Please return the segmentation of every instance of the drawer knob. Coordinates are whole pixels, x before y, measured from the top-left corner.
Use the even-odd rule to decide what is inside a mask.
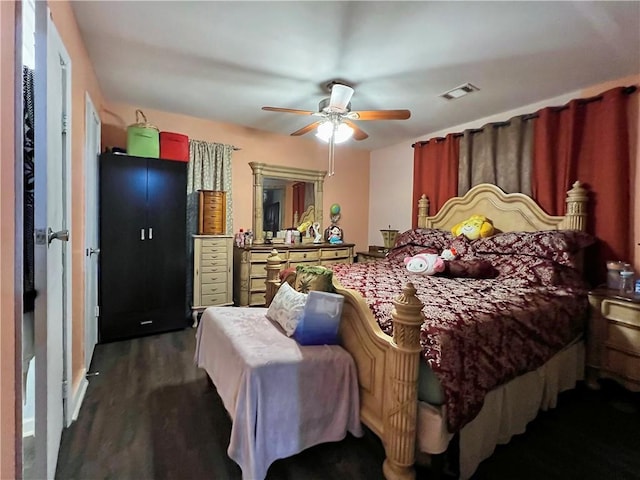
[[[303,255],[303,258],[307,258],[307,254],[305,252]]]

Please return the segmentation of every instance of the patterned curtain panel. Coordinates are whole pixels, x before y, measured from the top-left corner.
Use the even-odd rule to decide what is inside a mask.
[[[460,151],[458,181],[458,195],[463,195],[472,187],[481,183],[490,183],[498,186],[508,193],[519,192],[531,195],[531,175],[533,132],[533,122],[527,119],[527,116],[517,116],[506,122],[488,124],[477,130],[469,130],[465,131],[460,143]]]
[[[190,305],[192,301],[193,283],[193,240],[191,236],[197,233],[198,213],[198,190],[213,190],[226,192],[226,233],[231,235],[233,231],[232,218],[232,193],[231,189],[232,177],[232,157],[234,149],[233,145],[227,145],[195,140],[190,140],[190,159],[188,165],[187,190],[187,257],[188,261],[187,278],[187,304]]]

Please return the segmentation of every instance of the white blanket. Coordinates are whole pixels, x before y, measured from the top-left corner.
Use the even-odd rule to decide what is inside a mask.
[[[263,480],[270,464],[277,459],[288,457],[316,444],[342,440],[348,431],[357,437],[363,434],[359,418],[359,400],[356,367],[351,356],[341,346],[302,346],[287,336],[265,317],[266,308],[209,307],[203,314],[198,328],[195,361],[197,366],[206,369],[233,421],[228,456],[241,466],[244,480]]]

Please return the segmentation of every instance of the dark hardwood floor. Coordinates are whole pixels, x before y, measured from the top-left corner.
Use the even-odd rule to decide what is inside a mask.
[[[92,378],[77,421],[63,433],[56,479],[187,479],[242,480],[240,468],[226,456],[231,427],[231,422],[215,390],[208,382],[205,374],[193,365],[195,330],[180,331],[97,346],[91,371],[100,373]],[[474,478],[478,480],[551,479],[601,480],[606,479],[640,479],[640,409],[637,397],[611,384],[596,393],[582,387],[561,395],[558,408],[541,414],[528,428],[526,433],[513,439],[509,445],[499,447],[491,458],[482,463]],[[377,437],[369,432],[362,438],[347,437],[344,441],[316,446],[288,459],[278,460],[269,469],[268,480],[370,480],[383,479],[381,471],[384,451]],[[418,468],[418,479],[431,478],[428,468]]]

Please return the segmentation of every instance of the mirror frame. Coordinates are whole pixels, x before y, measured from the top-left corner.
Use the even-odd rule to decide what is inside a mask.
[[[264,177],[276,178],[280,179],[313,183],[314,187],[314,197],[315,219],[322,227],[323,215],[323,183],[327,173],[326,171],[311,170],[298,168],[267,164],[258,162],[249,162],[254,178],[253,212],[252,229],[254,236],[254,244],[264,244],[263,229],[263,183]]]

